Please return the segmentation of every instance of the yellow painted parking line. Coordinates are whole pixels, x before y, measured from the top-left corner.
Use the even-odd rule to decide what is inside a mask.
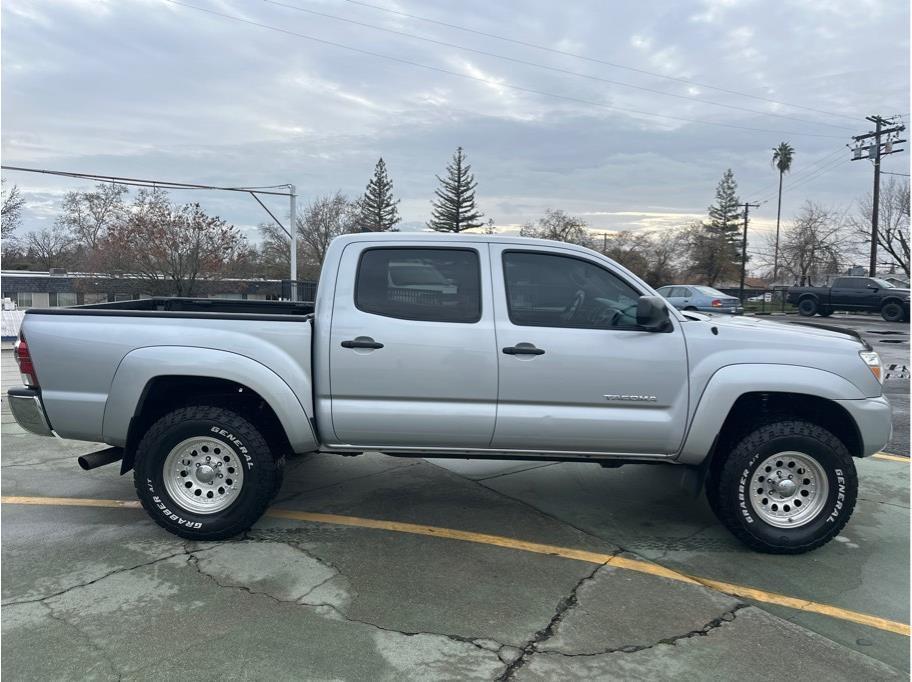
[[[872,455],[873,458],[885,460],[902,462],[907,464],[911,461],[909,457],[905,457],[883,452],[879,452]]]
[[[131,501],[100,499],[78,498],[1,496],[0,499],[3,504],[37,505],[46,506],[70,506],[116,508],[141,508],[140,501]]]
[[[912,634],[908,624],[829,605],[754,588],[681,573],[654,563],[590,551],[525,541],[501,536],[420,524],[273,508],[266,512],[267,516],[289,520],[366,528],[434,537],[560,557],[594,564],[605,565],[687,583],[698,584],[738,597],[822,615],[906,636]],[[24,505],[104,507],[112,508],[138,508],[139,502],[117,500],[3,496],[0,503]]]

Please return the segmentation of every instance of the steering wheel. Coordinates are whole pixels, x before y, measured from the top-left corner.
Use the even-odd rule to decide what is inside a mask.
[[[575,292],[574,298],[565,308],[561,314],[561,318],[566,321],[572,320],[584,303],[586,296],[585,292],[581,289],[580,289]]]
[[[597,326],[612,327],[617,325],[622,314],[619,310],[612,308],[605,307],[593,312],[589,319],[589,323]]]

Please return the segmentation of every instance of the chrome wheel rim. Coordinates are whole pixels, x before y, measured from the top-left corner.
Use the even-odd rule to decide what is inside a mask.
[[[792,451],[785,451],[771,456],[762,461],[753,473],[750,482],[750,502],[755,513],[765,522],[778,528],[797,528],[809,523],[819,516],[827,501],[829,490],[829,482],[823,467],[809,454]]]
[[[231,445],[221,440],[209,437],[193,437],[180,442],[170,452],[163,463],[163,478],[166,490],[176,505],[187,511],[199,514],[213,514],[224,510],[236,500],[243,486],[244,476],[243,466],[240,458]]]

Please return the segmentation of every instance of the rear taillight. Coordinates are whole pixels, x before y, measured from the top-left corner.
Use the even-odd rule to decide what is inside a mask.
[[[722,304],[721,300],[717,299],[713,299],[711,302],[711,306],[714,307],[720,307],[723,305]]]
[[[15,357],[19,368],[21,379],[25,385],[34,388],[38,388],[39,384],[33,362],[31,358],[28,346],[24,337],[20,334],[19,338],[15,344]]]

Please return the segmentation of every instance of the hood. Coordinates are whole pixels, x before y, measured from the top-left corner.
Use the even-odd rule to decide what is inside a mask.
[[[840,341],[852,341],[865,347],[869,346],[856,331],[838,327],[810,322],[789,321],[783,322],[769,320],[756,317],[744,317],[710,316],[697,314],[692,316],[721,329],[726,329],[748,332],[753,331],[792,335],[806,339],[810,337],[820,340],[825,338]],[[692,313],[685,314],[690,317]]]

